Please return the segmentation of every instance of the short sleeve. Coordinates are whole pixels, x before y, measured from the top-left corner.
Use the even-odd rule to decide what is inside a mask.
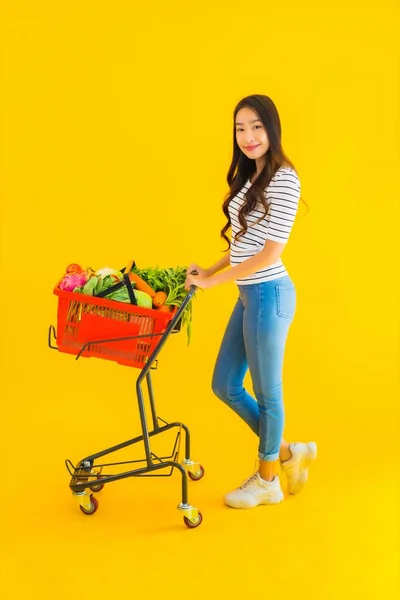
[[[289,238],[297,211],[300,197],[300,182],[297,174],[292,168],[284,167],[277,171],[265,191],[266,198],[269,205],[268,219],[269,223],[266,239],[281,243],[286,243]]]

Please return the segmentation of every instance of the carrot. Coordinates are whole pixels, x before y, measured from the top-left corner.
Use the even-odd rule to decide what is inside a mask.
[[[147,283],[136,274],[132,272],[129,275],[130,280],[135,283],[136,289],[144,292],[151,296],[153,298],[155,297],[156,293]]]
[[[162,312],[170,312],[171,310],[171,308],[170,307],[165,305],[166,304],[164,304],[159,307],[155,309]]]
[[[153,299],[153,305],[158,308],[165,304],[165,303],[167,299],[167,295],[166,293],[161,291],[156,293]]]

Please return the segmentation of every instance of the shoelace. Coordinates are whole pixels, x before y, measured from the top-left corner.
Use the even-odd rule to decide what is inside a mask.
[[[259,476],[258,477],[258,473],[256,473],[254,474],[244,481],[240,487],[240,489],[243,489],[247,487],[252,483],[258,480]]]

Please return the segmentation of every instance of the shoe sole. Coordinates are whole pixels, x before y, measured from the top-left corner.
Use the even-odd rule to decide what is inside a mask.
[[[314,442],[310,442],[306,445],[308,451],[303,458],[301,462],[301,475],[297,481],[296,485],[292,489],[288,489],[288,494],[294,495],[300,492],[304,486],[308,478],[308,470],[312,463],[317,457],[317,446]]]
[[[281,503],[284,499],[284,493],[281,491],[280,493],[276,495],[273,499],[270,499],[273,501],[264,502],[263,505],[272,505]]]
[[[277,495],[272,498],[269,499],[269,501],[258,503],[260,504],[248,505],[235,505],[231,504],[225,500],[225,504],[231,508],[238,509],[249,509],[254,508],[261,505],[273,505],[281,503],[284,499],[284,494],[281,490]]]

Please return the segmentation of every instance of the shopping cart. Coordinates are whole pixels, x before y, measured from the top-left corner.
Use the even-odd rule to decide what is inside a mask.
[[[93,494],[101,491],[106,484],[129,477],[170,477],[176,468],[182,475],[182,499],[177,508],[183,515],[184,523],[190,528],[197,528],[202,522],[202,513],[188,502],[188,478],[197,481],[204,476],[204,467],[190,459],[190,430],[181,422],[168,423],[157,415],[150,371],[156,369],[158,364],[157,357],[170,335],[180,330],[182,314],[195,293],[196,287],[192,286],[180,307],[171,312],[163,312],[138,306],[128,274],[134,265],[133,261],[121,271],[123,275],[121,282],[96,296],[92,296],[62,291],[57,284],[54,292],[58,297],[57,331],[52,325],[49,329],[48,340],[50,348],[75,355],[77,360],[81,357],[94,357],[115,361],[120,364],[141,369],[136,382],[136,390],[141,423],[142,435],[88,456],[75,465],[69,460],[64,461],[71,478],[69,486],[79,503],[81,511],[86,515],[93,515],[98,510],[98,500]],[[103,463],[98,459],[138,443],[143,443],[145,459]],[[153,437],[173,429],[178,429],[170,456],[158,456],[152,451],[150,441]],[[114,290],[124,285],[128,288],[131,305],[105,298]],[[146,379],[153,427],[150,432],[147,423],[142,385]],[[135,464],[139,467],[140,463],[146,463],[142,467],[108,475],[105,470]],[[184,460],[180,461],[180,450],[183,431],[185,435]],[[167,469],[168,473],[160,474]]]

